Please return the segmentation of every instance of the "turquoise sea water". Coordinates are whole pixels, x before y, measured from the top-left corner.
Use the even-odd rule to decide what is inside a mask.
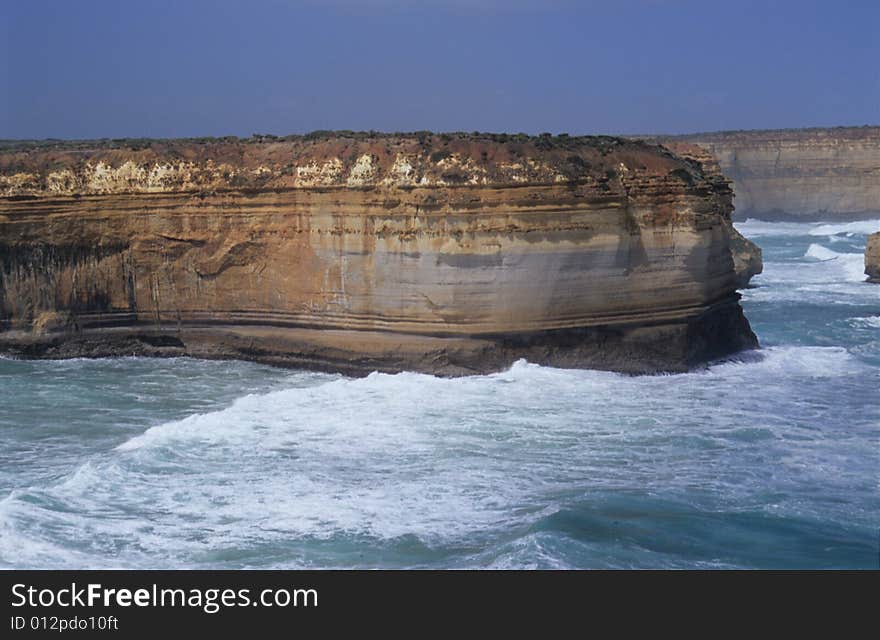
[[[863,283],[862,256],[867,232],[880,229],[880,220],[847,224],[747,223],[737,226],[764,248],[765,271],[744,294],[743,305],[764,349],[690,374],[633,378],[605,372],[551,369],[521,362],[496,375],[447,379],[409,373],[362,378],[280,370],[248,363],[134,359],[47,361],[0,360],[0,567],[271,568],[353,567],[408,568],[878,567],[880,533],[880,286]]]

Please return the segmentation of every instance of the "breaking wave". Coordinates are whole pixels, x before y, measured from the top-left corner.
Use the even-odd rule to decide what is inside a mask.
[[[834,262],[830,265],[833,270],[839,271],[844,280],[851,282],[861,282],[865,280],[866,276],[864,272],[864,257],[863,253],[842,253],[834,251],[818,244],[811,244],[803,257],[810,258],[824,262]],[[829,279],[840,279],[834,277],[839,275],[833,272],[829,274]]]

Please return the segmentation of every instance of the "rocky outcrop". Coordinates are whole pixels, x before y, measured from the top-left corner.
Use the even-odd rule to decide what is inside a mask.
[[[752,277],[763,272],[762,250],[757,244],[746,238],[736,230],[733,224],[733,207],[725,207],[722,212],[730,239],[731,250],[738,288],[744,288],[748,286]],[[717,184],[728,187],[731,183],[722,172],[718,163],[713,155],[705,148],[695,144],[678,140],[664,140],[663,144],[681,157],[699,164],[704,175]]]
[[[737,288],[746,288],[754,276],[763,272],[762,250],[758,245],[745,237],[728,221],[728,231],[737,284]]]
[[[847,220],[880,218],[880,127],[840,127],[825,129],[723,132],[679,137],[674,139],[699,144],[715,157],[725,175],[732,179],[736,200],[735,219],[757,218],[767,220]]]
[[[880,284],[880,232],[876,232],[868,237],[865,255],[865,273],[868,277],[868,282],[876,283]]]
[[[728,223],[732,193],[725,182],[658,146],[610,138],[441,135],[340,134],[242,141],[119,142],[17,145],[0,156],[0,350],[19,356],[55,357],[133,354],[247,358],[282,365],[359,373],[408,369],[450,375],[499,370],[521,357],[543,364],[634,372],[677,371],[757,344],[738,303]]]

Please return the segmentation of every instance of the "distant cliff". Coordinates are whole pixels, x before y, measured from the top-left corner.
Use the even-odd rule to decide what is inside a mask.
[[[635,372],[678,370],[757,344],[738,303],[727,220],[732,206],[728,182],[656,145],[605,137],[324,133],[284,139],[6,143],[0,161],[0,350],[20,356],[57,357],[132,354],[246,358],[284,365],[360,373],[409,369],[449,375],[499,370],[521,357],[540,363]]]
[[[880,127],[839,127],[841,128],[763,131],[722,132],[678,137],[673,139],[699,144],[714,155],[725,175],[731,179],[736,197],[734,219],[742,220],[750,217],[768,220],[848,220],[880,217]]]

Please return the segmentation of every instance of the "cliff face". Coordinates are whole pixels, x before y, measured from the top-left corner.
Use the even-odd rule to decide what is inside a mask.
[[[868,277],[868,282],[871,282],[880,284],[880,231],[869,236],[867,243],[865,257],[865,272]]]
[[[698,144],[714,155],[725,175],[732,179],[736,200],[735,219],[758,218],[768,220],[848,220],[880,217],[880,127],[730,132],[685,136],[677,139]]]
[[[733,225],[733,207],[723,209],[723,215],[729,238],[738,288],[746,288],[753,276],[762,273],[763,269],[762,251],[759,246],[739,233]],[[709,179],[717,184],[730,185],[730,181],[724,176],[716,159],[707,149],[695,144],[678,140],[666,140],[663,144],[682,158],[699,163],[703,174]]]
[[[498,370],[520,357],[556,366],[585,366],[634,372],[680,369],[757,344],[738,303],[729,236],[730,191],[726,184],[659,147],[607,138],[583,139],[420,135],[404,136],[323,136],[258,142],[152,143],[140,149],[89,147],[19,148],[0,155],[0,350],[19,355],[53,357],[130,354],[252,358],[272,363],[360,373],[411,369],[450,375]]]

